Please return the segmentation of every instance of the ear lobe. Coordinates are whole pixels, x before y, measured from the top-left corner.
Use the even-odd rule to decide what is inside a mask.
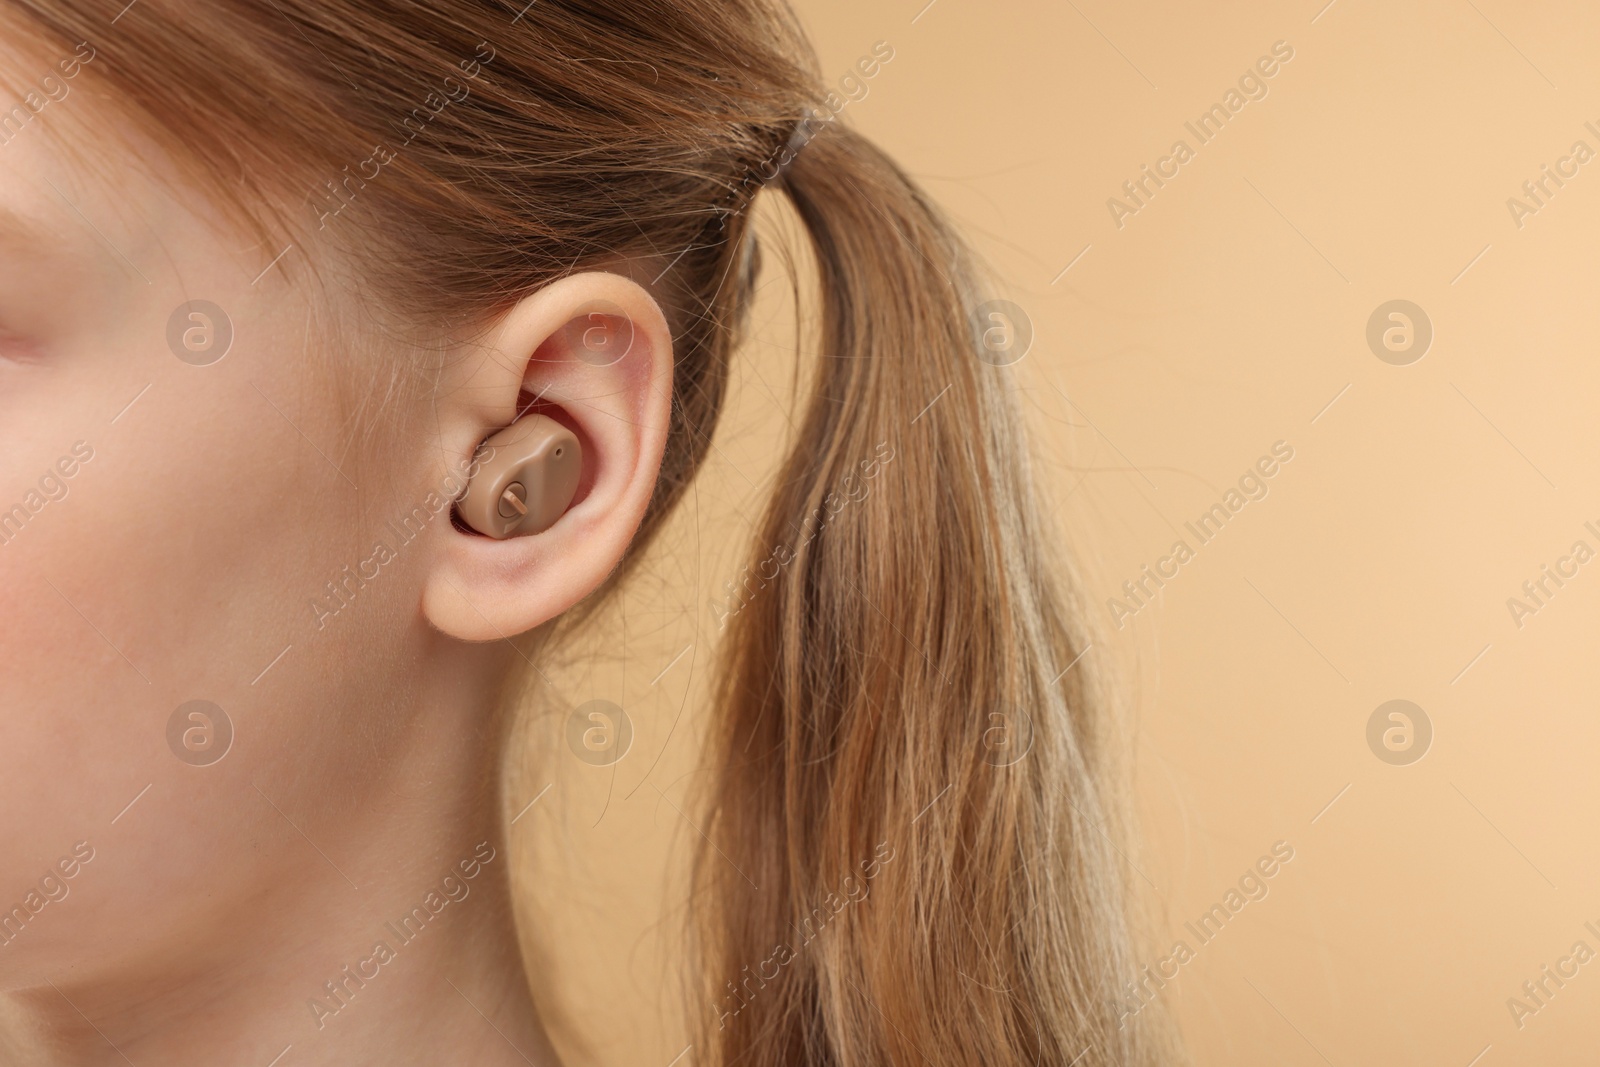
[[[469,456],[483,443],[499,441],[508,451],[486,454],[461,501],[461,519],[491,536],[449,528],[426,577],[422,608],[436,629],[465,641],[493,640],[525,632],[557,616],[594,591],[617,566],[638,529],[653,493],[666,441],[671,402],[672,338],[662,310],[640,284],[615,274],[590,272],[566,277],[526,297],[503,316],[479,343],[468,346],[452,364],[463,369],[458,380],[442,383],[438,404],[450,450]],[[534,524],[540,531],[501,538],[494,532],[510,518],[499,513],[502,502],[515,515],[515,502],[504,499],[519,471],[530,481],[537,471],[550,472],[559,484],[537,487],[558,504]],[[578,446],[580,464],[564,466],[566,451],[549,467],[555,447]],[[531,411],[518,420],[518,404],[537,397]],[[496,453],[509,458],[497,469]],[[577,494],[569,509],[559,505]]]

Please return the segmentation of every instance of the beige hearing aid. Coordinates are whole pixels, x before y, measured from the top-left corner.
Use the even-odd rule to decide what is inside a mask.
[[[582,467],[582,452],[577,438],[569,429],[542,413],[525,417],[488,438],[481,449],[488,453],[457,506],[460,516],[473,530],[497,539],[540,533],[550,527],[567,510],[576,492]]]

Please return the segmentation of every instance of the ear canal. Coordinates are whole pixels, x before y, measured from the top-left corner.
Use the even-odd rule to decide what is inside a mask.
[[[479,449],[485,455],[457,508],[462,520],[475,531],[497,539],[540,533],[550,527],[568,509],[576,492],[582,468],[582,448],[572,431],[544,414],[533,414],[490,436]]]

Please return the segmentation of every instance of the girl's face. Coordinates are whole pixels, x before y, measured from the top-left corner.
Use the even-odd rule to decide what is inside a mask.
[[[517,947],[501,818],[497,699],[520,652],[507,638],[536,629],[594,592],[616,570],[651,502],[669,429],[673,351],[666,318],[642,284],[621,274],[583,270],[534,289],[474,333],[425,350],[373,300],[360,258],[307,231],[264,243],[207,197],[95,84],[91,57],[75,69],[0,47],[0,86],[20,86],[18,108],[0,112],[0,811],[0,1015],[18,1006],[59,1049],[108,1041],[137,1062],[212,1062],[249,1032],[264,1063],[291,1042],[306,1062],[339,1062],[408,1033],[411,1054],[430,1058],[420,1032],[478,1063],[545,1046]],[[573,503],[539,535],[495,540],[451,523],[480,443],[521,415],[527,396],[577,436],[584,461]],[[375,951],[441,885],[453,909],[349,1019],[332,981]]]
[[[205,941],[210,901],[238,900],[269,870],[299,869],[312,886],[341,878],[315,850],[340,855],[341,812],[401,768],[385,764],[408,727],[405,663],[431,638],[415,622],[426,533],[449,522],[448,508],[414,515],[415,541],[397,533],[431,478],[420,438],[379,466],[349,425],[333,369],[347,353],[316,353],[320,313],[289,280],[318,250],[250,244],[143,146],[137,170],[88,91],[10,113],[0,147],[0,802],[8,816],[0,826],[0,968],[9,980],[79,962],[105,936],[143,928]],[[26,84],[37,59],[5,56],[6,78]],[[360,710],[388,703],[396,718],[376,728]],[[414,414],[386,395],[386,416],[403,425]],[[379,567],[373,560],[376,539],[392,549]],[[311,811],[302,803],[313,781],[320,799]]]
[[[648,509],[666,443],[673,347],[663,312],[637,281],[604,271],[571,274],[526,296],[470,340],[427,354],[372,326],[382,313],[351,296],[353,269],[310,233],[262,244],[201,195],[163,154],[87,90],[87,64],[67,95],[25,97],[23,111],[0,116],[0,809],[0,990],[74,982],[85,1011],[133,1011],[159,996],[190,1005],[195,986],[258,1013],[241,973],[311,992],[370,943],[377,917],[396,914],[499,832],[494,698],[518,652],[504,638],[534,629],[589,595],[614,571]],[[539,536],[493,540],[453,527],[450,513],[478,444],[516,417],[527,395],[579,436],[585,463],[573,505]],[[476,944],[511,945],[509,916],[482,902],[457,935]],[[40,59],[0,51],[0,83],[26,86]],[[290,1027],[306,1025],[299,994],[284,1001]]]

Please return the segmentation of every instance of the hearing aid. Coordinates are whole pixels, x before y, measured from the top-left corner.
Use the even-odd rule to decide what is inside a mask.
[[[469,527],[487,536],[498,539],[541,533],[550,527],[569,508],[577,489],[582,467],[582,448],[572,431],[547,415],[532,413],[486,439],[479,451],[485,455],[458,504],[458,514]]]

